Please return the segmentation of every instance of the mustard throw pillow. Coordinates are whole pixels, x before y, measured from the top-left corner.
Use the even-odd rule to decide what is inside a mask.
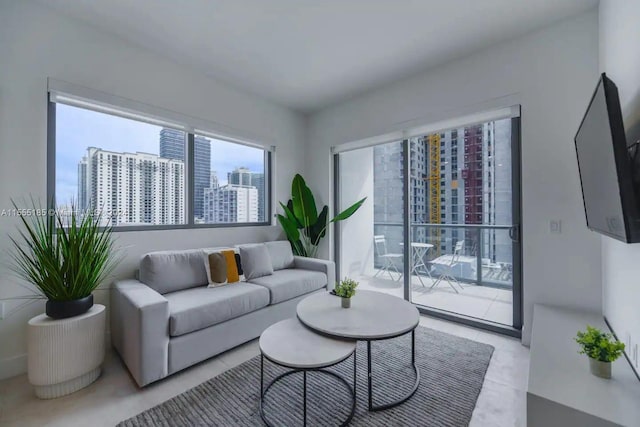
[[[235,252],[234,250],[224,250],[220,252],[224,256],[226,263],[227,282],[232,283],[239,282],[240,279],[236,261]]]

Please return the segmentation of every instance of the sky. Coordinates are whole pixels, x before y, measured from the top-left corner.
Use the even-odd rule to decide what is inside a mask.
[[[56,107],[56,200],[58,204],[66,204],[72,199],[77,199],[77,164],[85,154],[87,148],[92,146],[118,152],[145,152],[155,154],[159,154],[159,137],[162,127],[58,103]],[[264,172],[264,150],[209,138],[211,142],[211,170],[217,171],[220,184],[227,184],[227,173],[238,167],[245,167],[255,172]]]

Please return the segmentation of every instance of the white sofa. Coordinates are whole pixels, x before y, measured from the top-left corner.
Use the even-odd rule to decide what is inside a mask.
[[[275,264],[273,274],[209,289],[202,249],[154,252],[143,256],[137,279],[116,281],[111,293],[111,340],[138,385],[142,387],[257,337],[270,325],[286,318],[294,317],[297,303],[311,293],[332,289],[335,282],[335,264],[329,261],[293,256],[288,241],[264,243]]]

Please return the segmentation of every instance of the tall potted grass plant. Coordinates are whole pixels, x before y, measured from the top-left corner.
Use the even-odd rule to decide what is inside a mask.
[[[50,317],[57,319],[72,317],[85,313],[93,306],[93,292],[107,277],[113,271],[119,260],[115,253],[111,222],[99,213],[87,212],[79,212],[73,202],[69,210],[55,209],[44,209],[31,198],[31,208],[21,209],[12,201],[15,211],[20,213],[21,226],[16,237],[10,236],[14,250],[12,254],[12,269],[21,278],[35,286],[35,294],[21,298],[47,298],[46,314]]]

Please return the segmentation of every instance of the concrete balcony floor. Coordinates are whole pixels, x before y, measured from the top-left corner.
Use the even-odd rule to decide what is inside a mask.
[[[512,302],[512,290],[488,287],[466,282],[460,282],[461,288],[456,283],[452,282],[459,292],[458,294],[452,289],[448,282],[444,280],[431,290],[433,280],[428,277],[422,276],[423,287],[417,275],[412,275],[411,280],[411,301],[418,305],[447,311],[456,314],[460,314],[483,320],[511,326],[513,313]],[[390,273],[394,280],[390,278],[388,273],[380,271],[376,277],[372,275],[362,275],[356,279],[360,284],[358,289],[383,292],[403,298],[403,282],[397,273]]]

